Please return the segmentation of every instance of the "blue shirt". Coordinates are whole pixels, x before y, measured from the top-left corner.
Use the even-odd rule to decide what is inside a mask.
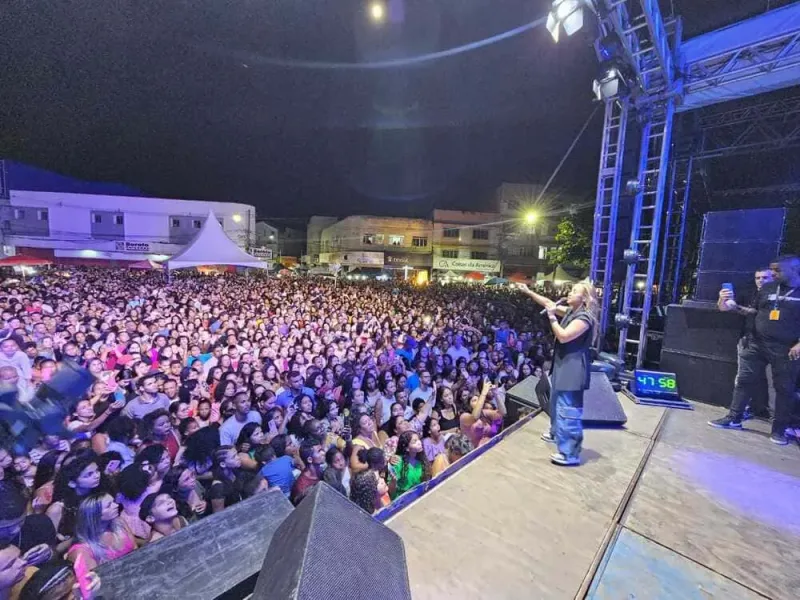
[[[316,403],[315,391],[310,388],[303,387],[300,393],[296,394],[290,389],[286,390],[276,397],[276,405],[284,409],[294,402],[295,399],[302,395],[307,395],[315,405]]]
[[[279,487],[284,494],[288,497],[290,495],[292,486],[294,482],[293,467],[293,459],[289,456],[285,455],[271,461],[262,467],[261,472],[262,476],[267,480],[269,487]]]

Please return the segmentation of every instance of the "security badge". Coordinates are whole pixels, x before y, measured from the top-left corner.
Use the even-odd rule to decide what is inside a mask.
[[[770,311],[769,316],[769,320],[772,321],[779,321],[780,317],[780,310],[776,308],[775,308]]]

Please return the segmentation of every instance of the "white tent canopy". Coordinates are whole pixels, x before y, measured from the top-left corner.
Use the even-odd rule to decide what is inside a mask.
[[[171,270],[201,266],[224,265],[259,268],[264,269],[268,268],[268,263],[250,255],[235,244],[224,231],[213,211],[209,211],[208,217],[200,230],[186,247],[167,261],[167,268]]]

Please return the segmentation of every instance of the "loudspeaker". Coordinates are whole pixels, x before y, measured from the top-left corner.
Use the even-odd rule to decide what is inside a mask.
[[[148,544],[126,556],[99,565],[96,570],[102,581],[102,598],[106,600],[169,600],[181,598],[196,600],[238,599],[247,597],[252,593],[269,545],[280,525],[292,512],[292,505],[281,491],[276,488],[258,494],[199,521],[155,543]]]
[[[735,362],[737,358],[737,344],[743,332],[744,318],[738,314],[720,311],[714,306],[700,306],[670,305],[667,309],[662,354],[669,351]],[[679,382],[682,390],[684,382]]]
[[[593,425],[598,426],[621,425],[627,422],[627,417],[616,393],[606,374],[602,372],[591,372],[590,388],[584,392],[583,424],[589,426]],[[514,400],[526,406],[541,407],[550,415],[550,407],[551,387],[549,375],[545,375],[540,379],[530,376],[509,390],[506,396],[513,396]]]
[[[660,370],[675,373],[677,378],[681,394],[684,399],[725,407],[730,406],[737,369],[737,361],[722,357],[717,357],[693,354],[678,350],[663,349],[661,359]]]
[[[350,600],[354,598],[380,598],[384,600],[410,600],[411,595],[403,543],[399,536],[324,483],[316,484],[294,511],[279,527],[269,546],[252,598],[256,600]]]
[[[709,212],[704,217],[700,256],[694,298],[699,301],[716,302],[722,283],[733,283],[738,298],[748,298],[755,290],[753,275],[756,270],[767,266],[779,254],[786,214],[785,209],[749,209],[731,211]]]

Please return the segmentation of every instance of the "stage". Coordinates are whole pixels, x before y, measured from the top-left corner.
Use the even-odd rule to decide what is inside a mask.
[[[625,429],[587,429],[581,468],[552,467],[547,458],[552,449],[538,438],[548,425],[548,418],[541,414],[426,495],[386,522],[405,542],[413,598],[419,600],[448,598],[537,599],[597,598],[602,599],[707,599],[796,598],[800,581],[800,446],[778,447],[769,442],[766,422],[748,421],[744,432],[710,429],[705,421],[725,414],[723,409],[700,404],[690,411],[640,406],[621,396],[629,420]]]

